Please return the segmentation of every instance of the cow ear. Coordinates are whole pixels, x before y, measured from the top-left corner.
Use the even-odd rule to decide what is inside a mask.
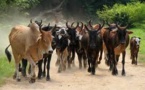
[[[130,31],[127,31],[128,34],[132,34],[134,32]]]
[[[137,38],[142,39],[140,37]]]

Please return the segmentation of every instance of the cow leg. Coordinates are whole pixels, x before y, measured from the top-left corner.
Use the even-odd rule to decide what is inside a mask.
[[[63,71],[67,70],[66,69],[66,66],[67,56],[63,55],[62,59],[63,57],[62,61],[63,59]]]
[[[103,47],[103,45],[101,45],[101,48],[99,52],[100,52],[100,54],[99,61],[96,62],[99,64],[100,64],[102,59]]]
[[[38,79],[41,79],[42,73],[42,66],[43,60],[44,59],[38,61]]]
[[[93,71],[91,69],[91,57],[88,57],[88,64],[89,68],[88,66],[88,72],[89,72]]]
[[[50,65],[52,54],[50,54],[48,55],[47,66],[47,73],[46,80],[49,81],[50,79],[50,72],[49,74],[50,69]]]
[[[81,53],[77,53],[79,62],[79,67],[81,70],[82,66],[82,54]]]
[[[16,79],[18,82],[21,81],[19,73],[19,63],[15,62],[15,72],[13,76],[13,79],[17,78]]]
[[[70,70],[71,66],[71,58],[70,60],[71,53],[69,51],[69,54],[67,58],[68,62],[68,67]]]
[[[44,58],[44,63],[43,70],[42,74],[44,78],[46,75],[46,69],[45,71],[47,60],[48,62],[48,56]]]
[[[118,63],[120,55],[116,55],[116,60]]]
[[[83,55],[83,60],[84,68],[88,67],[87,66],[87,57],[85,53]]]
[[[136,66],[138,62],[137,63],[138,53],[136,53]]]
[[[96,61],[98,58],[98,53],[96,56],[95,55],[93,59],[92,57],[92,75],[95,75],[95,69],[97,65],[95,65],[99,63],[96,63]]]
[[[122,75],[125,76],[125,71],[124,67],[125,63],[125,58],[126,52],[125,50],[122,54]]]
[[[113,58],[111,54],[109,52],[108,55],[108,65],[110,66],[109,70],[111,71],[113,68]]]
[[[113,65],[112,75],[117,75],[118,73],[117,67],[117,63],[114,52],[112,53]]]
[[[27,61],[26,59],[22,59],[22,74],[25,78],[26,74]]]
[[[35,81],[36,75],[35,74],[35,70],[36,64],[30,56],[26,57],[28,58],[29,62],[31,65],[31,78],[29,82],[30,83],[34,83]]]
[[[61,73],[62,67],[62,61],[60,55],[58,57],[59,62],[60,61],[58,69],[58,73]]]
[[[21,79],[20,80],[19,69],[19,64],[21,59],[17,57],[20,55],[16,53],[13,49],[12,47],[12,49],[13,54],[15,61],[15,72],[13,76],[13,79],[15,79],[19,82]]]
[[[75,65],[75,60],[74,62],[75,54],[75,50],[73,46],[72,53],[71,62],[74,67]]]

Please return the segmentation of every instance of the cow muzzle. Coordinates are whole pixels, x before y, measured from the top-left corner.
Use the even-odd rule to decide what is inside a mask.
[[[90,48],[93,49],[97,48],[96,47],[96,45],[94,44],[90,44]]]
[[[53,52],[52,46],[51,48],[50,46],[48,53],[48,54],[52,54]]]
[[[125,40],[123,40],[119,43],[124,44],[126,43]]]

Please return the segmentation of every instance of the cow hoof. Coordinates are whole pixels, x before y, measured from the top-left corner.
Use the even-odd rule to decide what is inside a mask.
[[[36,77],[39,79],[41,79],[41,76]]]
[[[61,73],[61,70],[58,70],[58,73]]]
[[[14,74],[13,77],[13,79],[16,79],[16,74]]]
[[[17,79],[17,82],[20,82],[21,80],[22,79]]]
[[[30,83],[34,83],[35,81],[36,80],[31,78],[29,82]]]
[[[22,68],[19,68],[19,72],[22,72]]]
[[[42,75],[44,78],[46,76],[45,72],[43,72]]]
[[[91,72],[91,68],[88,68],[88,72],[90,73]]]
[[[95,75],[95,72],[92,71],[92,75]]]
[[[50,77],[46,77],[46,81],[50,81]]]
[[[124,70],[123,72],[122,70],[122,76],[125,76],[126,75]]]
[[[97,64],[100,64],[102,62],[98,61]]]
[[[118,75],[118,71],[117,70],[113,70],[112,73],[112,75]]]

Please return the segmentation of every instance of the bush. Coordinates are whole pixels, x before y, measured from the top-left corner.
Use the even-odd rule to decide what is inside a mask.
[[[136,23],[142,23],[145,19],[145,3],[135,2],[130,3],[126,4],[128,5],[116,4],[112,7],[111,8],[106,6],[105,5],[103,11],[97,11],[97,16],[98,14],[99,18],[110,21],[111,23],[111,21],[115,22],[115,20],[119,20],[121,24],[122,23],[128,23],[132,26],[137,26],[138,24]]]

